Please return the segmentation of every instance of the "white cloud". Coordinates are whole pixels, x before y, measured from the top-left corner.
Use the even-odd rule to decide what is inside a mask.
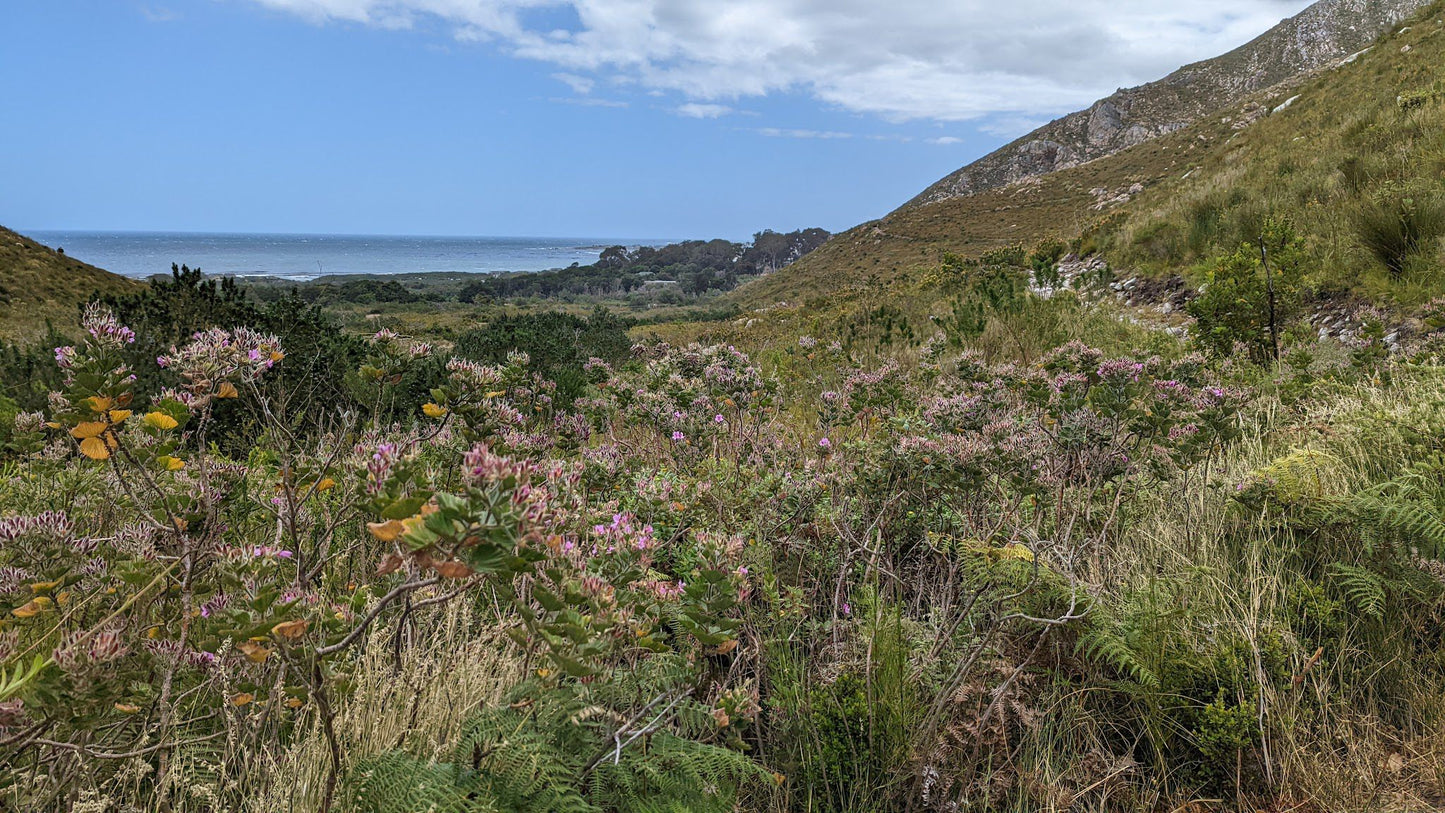
[[[682,116],[703,119],[713,119],[736,112],[733,108],[725,105],[704,103],[688,103],[678,106],[675,112]]]
[[[629,103],[624,101],[587,97],[552,97],[547,100],[553,103],[574,105],[585,107],[614,108],[629,108]]]
[[[765,127],[756,129],[752,132],[769,137],[830,140],[837,139],[849,139],[854,137],[852,133],[833,131],[823,131],[808,129],[800,129]]]
[[[552,77],[568,85],[575,93],[585,95],[591,93],[595,86],[596,82],[591,78],[568,73],[557,73]]]
[[[961,144],[964,140],[960,138],[952,136],[944,136],[940,137],[926,139],[926,143],[942,146]]]
[[[180,19],[180,15],[171,9],[163,6],[142,6],[140,10],[142,15],[149,21],[158,23],[171,22]]]
[[[1031,132],[1047,123],[1048,119],[1024,115],[1004,115],[996,117],[992,117],[978,126],[981,131],[994,136],[1007,139],[1012,139]]]
[[[1081,106],[1116,89],[1158,78],[1184,63],[1223,53],[1308,5],[1310,0],[1199,0],[1187,4],[1154,0],[1026,0],[1005,5],[994,0],[734,0],[713,3],[702,0],[251,0],[319,22],[340,21],[395,28],[440,22],[460,40],[488,42],[515,56],[541,61],[576,79],[606,78],[650,90],[674,92],[697,104],[714,104],[781,91],[806,93],[845,110],[900,120],[956,121],[1003,113],[998,122],[1037,120]]]

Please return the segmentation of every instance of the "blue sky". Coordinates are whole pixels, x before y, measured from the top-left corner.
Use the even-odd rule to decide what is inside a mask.
[[[1157,78],[1179,64],[1237,46],[1308,3],[1303,0],[1210,0],[1193,4],[1162,4],[1147,0],[1023,0],[1006,8],[979,0],[508,0],[10,0],[0,13],[7,35],[0,57],[0,223],[23,230],[84,229],[331,233],[741,238],[758,229],[818,226],[839,230],[885,213],[947,173],[1036,125],[1120,87]]]

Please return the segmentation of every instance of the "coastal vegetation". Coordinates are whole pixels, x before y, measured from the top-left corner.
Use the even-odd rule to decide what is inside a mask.
[[[1439,3],[1362,55],[1214,116],[1116,154],[1004,189],[917,205],[833,238],[816,231],[640,250],[617,247],[587,268],[413,287],[406,279],[263,287],[210,278],[183,266],[145,286],[84,287],[73,318],[0,352],[0,811],[758,811],[773,813],[984,811],[1423,810],[1445,801],[1445,102],[1437,86],[1445,49]]]
[[[1438,794],[1445,505],[1435,435],[1445,416],[1444,338],[1430,330],[1388,355],[1375,335],[1316,343],[1286,337],[1282,354],[1211,358],[1209,329],[1186,341],[1140,326],[1079,337],[1118,307],[1067,288],[1042,297],[1027,282],[1055,249],[944,261],[930,280],[956,314],[920,343],[893,329],[743,348],[630,339],[612,314],[510,316],[449,343],[382,330],[360,338],[330,329],[326,313],[296,300],[257,306],[239,288],[181,270],[137,296],[98,300],[84,310],[80,340],[46,351],[45,394],[8,413],[3,508],[2,802],[8,809],[301,810],[903,810],[1172,807],[1208,797],[1233,806],[1407,807]],[[1270,245],[1283,280],[1292,241],[1283,222]],[[1247,279],[1256,272],[1243,251],[1217,260]]]

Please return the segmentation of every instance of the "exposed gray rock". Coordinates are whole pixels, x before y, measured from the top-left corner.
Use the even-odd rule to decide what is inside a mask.
[[[919,205],[994,189],[1103,157],[1184,127],[1255,92],[1293,82],[1314,71],[1356,59],[1378,37],[1430,4],[1431,0],[1322,0],[1229,54],[1183,67],[1161,80],[1135,88],[1121,90],[1088,108],[1057,120],[942,179],[906,205]],[[1269,110],[1264,108],[1236,124],[1244,128]]]

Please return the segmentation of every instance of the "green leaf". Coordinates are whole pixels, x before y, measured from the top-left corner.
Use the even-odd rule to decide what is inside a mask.
[[[405,519],[417,514],[426,503],[429,498],[417,496],[396,500],[381,513],[384,519]]]

